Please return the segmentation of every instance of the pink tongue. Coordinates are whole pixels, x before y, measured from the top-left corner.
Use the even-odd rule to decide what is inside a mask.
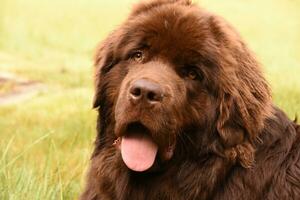
[[[130,134],[132,135],[122,137],[121,144],[121,152],[122,158],[124,162],[128,168],[134,171],[140,172],[148,170],[153,164],[158,150],[158,146],[154,143],[150,136],[149,136],[145,134]]]

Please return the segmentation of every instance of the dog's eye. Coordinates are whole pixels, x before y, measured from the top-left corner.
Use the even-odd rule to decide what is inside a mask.
[[[144,58],[143,53],[142,51],[137,51],[133,53],[131,57],[134,61],[139,62],[141,62],[143,59]]]
[[[195,67],[193,66],[188,66],[183,70],[183,74],[185,77],[186,78],[190,80],[197,80],[201,81],[203,78],[202,72]]]
[[[194,70],[189,70],[187,74],[187,77],[190,79],[195,80],[198,76],[197,72]]]

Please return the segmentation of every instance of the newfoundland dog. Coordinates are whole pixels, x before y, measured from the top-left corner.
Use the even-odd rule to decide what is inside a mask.
[[[272,103],[270,90],[268,84],[263,76],[258,62],[236,31],[221,18],[193,4],[188,0],[149,0],[136,5],[127,20],[103,41],[97,51],[95,61],[95,93],[94,106],[99,112],[97,127],[98,132],[87,181],[86,189],[81,196],[81,200],[261,200],[283,200],[300,199],[300,126],[288,119],[286,115]]]

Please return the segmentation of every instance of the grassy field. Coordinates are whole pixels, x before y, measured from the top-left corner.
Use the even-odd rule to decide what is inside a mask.
[[[92,61],[93,51],[97,43],[108,33],[120,24],[128,12],[134,0],[50,0],[0,0],[0,71],[8,71],[35,80],[41,81],[47,86],[47,90],[40,93],[30,100],[14,105],[0,107],[0,200],[21,200],[76,199],[82,187],[95,133],[96,112],[90,108],[93,94],[92,73]],[[267,77],[273,89],[273,95],[275,103],[287,112],[291,118],[300,113],[300,0],[254,0],[250,1],[228,0],[223,1],[215,0],[199,0],[201,5],[222,15],[238,29],[262,63]]]

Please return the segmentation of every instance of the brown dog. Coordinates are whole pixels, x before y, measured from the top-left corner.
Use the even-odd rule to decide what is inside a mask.
[[[293,199],[300,199],[300,127],[288,119],[285,114],[272,104],[269,87],[261,72],[259,64],[236,32],[223,19],[197,7],[187,0],[153,0],[137,5],[125,23],[105,40],[97,51],[96,62],[96,90],[94,107],[99,108],[98,133],[85,192],[81,196],[82,200],[199,200],[212,199],[216,200]]]

